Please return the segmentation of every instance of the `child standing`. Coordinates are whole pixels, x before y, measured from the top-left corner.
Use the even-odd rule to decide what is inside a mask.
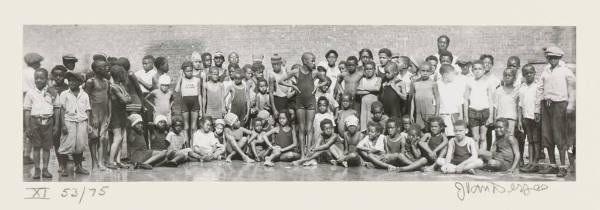
[[[91,117],[91,108],[88,95],[80,89],[80,85],[84,82],[84,76],[80,74],[71,71],[66,73],[65,77],[66,77],[69,83],[69,89],[60,94],[60,98],[62,125],[62,137],[60,145],[59,152],[63,157],[64,161],[67,155],[72,155],[75,165],[75,173],[78,174],[89,175],[89,171],[85,170],[82,165],[83,157],[83,152],[88,148],[88,132],[92,128],[88,125],[88,121]],[[63,172],[60,176],[68,176],[66,161],[63,164]]]
[[[192,146],[192,152],[189,152],[190,159],[196,161],[203,161],[220,160],[225,152],[225,146],[219,142],[215,135],[212,131],[212,124],[213,118],[206,116],[200,120],[201,129],[197,130],[194,134]],[[221,128],[220,133],[224,132]],[[218,129],[215,129],[219,133]],[[214,126],[216,128],[219,126]],[[224,124],[220,124],[221,126]]]
[[[340,135],[344,133],[346,129],[345,120],[348,117],[352,115],[356,117],[358,116],[358,115],[357,111],[351,108],[352,106],[352,96],[349,94],[343,94],[340,99],[341,103],[340,102],[341,105],[336,112],[336,121],[338,125],[338,132]]]
[[[474,169],[479,168],[483,166],[482,160],[478,158],[478,145],[472,138],[465,136],[467,130],[465,122],[461,120],[457,120],[454,124],[454,129],[455,137],[450,140],[448,146],[448,150],[445,158],[438,158],[435,163],[440,166],[443,173],[460,173],[467,172],[475,175]]]
[[[256,162],[253,159],[249,158],[245,152],[243,152],[247,150],[247,143],[249,138],[244,136],[245,135],[251,135],[253,132],[245,128],[241,127],[239,119],[237,115],[230,112],[225,115],[224,119],[226,125],[224,131],[225,144],[228,155],[226,158],[226,162],[231,162],[232,157],[238,153],[244,161],[248,163]],[[252,135],[250,138],[253,138]]]
[[[506,118],[508,121],[507,130],[508,128],[509,135],[514,135],[514,131],[516,123],[517,117],[517,104],[518,90],[514,86],[515,74],[515,70],[508,68],[504,70],[503,75],[502,86],[498,87],[495,92],[494,103],[494,120],[501,118]]]
[[[92,129],[92,135],[89,139],[90,152],[92,159],[92,169],[97,168],[102,171],[106,169],[104,166],[105,156],[107,152],[109,137],[108,133],[110,120],[110,105],[109,101],[110,85],[108,80],[106,79],[108,75],[107,71],[108,67],[108,63],[104,61],[94,61],[91,66],[91,67],[94,72],[94,77],[87,80],[85,84],[85,91],[90,97],[91,112],[90,125]]]
[[[430,133],[425,133],[419,142],[419,146],[423,152],[425,157],[431,165],[423,168],[423,172],[429,172],[434,171],[435,163],[438,157],[445,157],[447,153],[448,140],[443,131],[445,126],[442,118],[437,116],[430,119],[429,128]]]
[[[382,128],[385,127],[389,118],[388,116],[384,114],[384,106],[381,102],[377,101],[375,101],[371,106],[370,113],[371,111],[371,116],[368,120],[367,124],[372,122],[375,123],[379,124]],[[368,130],[366,124],[363,130]]]
[[[541,129],[539,124],[540,118],[540,105],[537,99],[537,91],[539,87],[539,83],[535,81],[536,70],[532,64],[526,64],[522,69],[522,74],[525,82],[520,86],[519,91],[518,121],[517,121],[519,130],[524,130],[528,143],[529,163],[521,168],[520,171],[528,173],[537,172],[538,170],[538,161],[541,148],[541,138],[540,133]]]
[[[202,92],[205,104],[201,107],[206,107],[203,111],[203,116],[208,116],[214,119],[222,119],[226,112],[225,107],[226,103],[225,102],[226,91],[223,83],[219,82],[218,71],[215,69],[211,69],[208,74],[209,79],[204,86]]]
[[[495,132],[497,139],[492,145],[490,152],[486,151],[482,151],[480,155],[481,158],[485,163],[484,167],[490,169],[494,171],[507,171],[511,173],[519,172],[516,170],[520,157],[519,153],[519,149],[516,138],[509,133],[508,132],[508,121],[505,119],[498,119],[495,123]]]
[[[439,95],[440,95],[440,105],[439,114],[442,118],[446,126],[445,132],[448,137],[454,136],[454,127],[453,129],[454,122],[465,117],[463,113],[467,113],[467,107],[463,105],[466,100],[465,87],[465,83],[460,78],[456,78],[458,74],[452,65],[448,64],[444,64],[440,67],[441,79],[437,83]]]
[[[474,140],[478,142],[480,150],[487,150],[487,129],[486,125],[491,123],[493,115],[490,114],[490,107],[493,103],[493,90],[489,85],[488,80],[484,76],[484,66],[482,61],[478,60],[474,62],[473,61],[472,70],[474,76],[472,81],[471,79],[467,84],[466,92],[468,107],[468,111],[466,112],[469,126],[471,130]]]
[[[384,113],[389,116],[393,116],[398,117],[402,116],[402,106],[401,102],[407,99],[406,87],[403,86],[405,83],[400,82],[396,83],[396,78],[399,72],[398,64],[392,62],[384,67],[385,75],[385,82],[382,83],[382,91],[380,100],[383,104],[384,108]]]
[[[202,117],[200,112],[198,111],[203,110],[201,106],[202,102],[201,92],[202,84],[202,80],[196,77],[193,77],[193,65],[191,61],[187,61],[182,64],[181,68],[183,71],[183,77],[180,77],[174,92],[181,92],[181,98],[182,112],[184,123],[184,127],[186,134],[191,135],[197,128],[197,118]]]
[[[152,106],[154,112],[153,116],[161,115],[167,117],[167,123],[171,123],[172,111],[172,106],[174,101],[174,97],[173,93],[169,88],[171,82],[171,78],[167,75],[162,75],[159,79],[159,89],[154,89],[146,96],[145,101]]]
[[[331,80],[328,76],[323,79],[325,80],[325,84],[319,87],[315,94],[315,98],[318,99],[321,97],[326,97],[329,102],[329,108],[334,114],[339,106],[338,102],[335,99],[330,87],[331,85]]]
[[[357,70],[358,60],[355,56],[350,56],[347,60],[345,65],[346,69],[346,73],[341,73],[337,81],[337,85],[336,89],[341,89],[342,84],[344,88],[343,94],[344,93],[350,94],[354,100],[353,106],[356,111],[360,114],[361,108],[361,102],[360,97],[356,96],[356,91],[360,80],[363,76],[364,71],[360,70]]]
[[[132,100],[125,88],[125,84],[127,81],[127,75],[124,69],[121,66],[115,65],[111,67],[111,76],[113,80],[110,91],[111,109],[110,128],[112,129],[113,139],[110,149],[109,160],[107,167],[111,169],[115,169],[125,167],[121,162],[119,155],[122,148],[123,141],[126,137],[127,123],[126,105],[132,101]]]
[[[52,178],[52,174],[48,171],[48,167],[50,152],[52,145],[52,138],[54,133],[59,133],[59,120],[60,106],[58,98],[59,94],[56,89],[48,86],[48,72],[44,69],[37,69],[34,73],[35,88],[28,89],[23,102],[25,129],[25,134],[31,141],[33,149],[33,159],[35,170],[32,179],[39,179],[41,176],[45,178]],[[42,157],[43,171],[40,167],[40,150],[42,153]],[[64,164],[63,156],[59,156],[59,163]]]
[[[434,69],[429,63],[425,62],[421,64],[421,65],[417,73],[418,77],[411,84],[410,92],[413,96],[412,107],[411,109],[413,113],[409,116],[415,116],[415,123],[423,128],[427,128],[429,120],[433,117],[438,115],[439,111],[439,94],[437,84],[431,77],[434,73]]]
[[[250,102],[249,97],[249,92],[246,87],[242,82],[242,72],[234,72],[233,76],[234,84],[228,88],[227,92],[230,95],[228,103],[230,108],[230,112],[237,116],[241,117],[241,125],[245,126],[249,119]]]
[[[289,162],[297,159],[301,157],[298,152],[297,143],[297,139],[296,130],[294,125],[289,123],[289,113],[285,112],[278,113],[278,126],[274,128],[262,135],[263,141],[267,143],[270,149],[268,155],[265,159],[264,166],[273,166],[275,161]],[[270,143],[269,138],[273,134],[273,144]]]
[[[61,65],[57,65],[51,70],[52,77],[54,81],[53,82],[52,88],[56,90],[57,96],[57,100],[60,93],[69,89],[69,86],[65,82],[65,74],[67,71],[66,67]],[[60,155],[58,151],[60,147],[60,143],[61,133],[59,129],[57,132],[53,132],[53,143],[55,154],[58,160],[59,166],[58,173],[62,173],[63,169],[62,166],[64,165],[63,162],[63,156]],[[54,125],[56,129],[62,128],[61,120],[57,120]],[[60,113],[60,109],[54,113],[58,116]]]
[[[361,128],[366,129],[367,120],[371,119],[371,105],[378,100],[377,94],[378,96],[381,86],[381,78],[375,76],[375,62],[369,62],[365,64],[364,77],[360,80],[356,91],[356,95],[361,98],[361,124]]]
[[[270,94],[269,95],[268,81],[261,77],[257,79],[257,92],[252,92],[251,94],[255,96],[252,98],[251,115],[256,115],[259,111],[264,110],[269,111],[267,112],[272,112],[273,109],[275,105]]]

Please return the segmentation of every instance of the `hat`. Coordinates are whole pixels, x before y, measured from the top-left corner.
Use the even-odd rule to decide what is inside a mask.
[[[128,120],[131,122],[131,126],[133,126],[140,122],[142,122],[142,118],[141,115],[137,114],[132,114],[128,116]]]
[[[281,63],[282,61],[282,57],[276,53],[272,55],[271,58],[271,63]]]
[[[168,75],[165,74],[161,75],[158,79],[159,86],[160,85],[170,85],[171,83],[171,79]]]
[[[73,79],[79,80],[80,82],[84,82],[85,80],[85,76],[82,74],[76,72],[70,71],[69,71],[65,74],[65,78],[69,81],[71,81]]]
[[[40,55],[37,53],[27,53],[24,57],[24,62],[29,65],[30,64],[32,64],[40,62],[44,60],[44,58]]]
[[[223,125],[224,126],[225,125],[225,121],[222,119],[216,119],[215,122],[215,126],[219,125]]]
[[[107,61],[107,56],[103,53],[97,53],[99,54],[94,54],[92,58],[93,58],[94,61],[98,60]]]
[[[191,60],[194,61],[198,61],[202,60],[201,55],[199,52],[195,51],[194,51],[191,56]]]
[[[546,55],[547,56],[558,56],[562,57],[564,55],[564,51],[563,51],[559,48],[555,46],[550,46],[552,47],[543,48],[544,52]]]
[[[255,54],[253,55],[252,56],[252,60],[255,62],[262,62],[262,61],[264,58],[265,57],[261,54]]]
[[[216,57],[223,57],[224,59],[224,53],[220,51],[218,51],[214,54],[213,58]]]
[[[168,122],[167,117],[163,115],[157,115],[154,119],[154,124],[158,124],[161,120],[162,121]]]
[[[235,114],[230,112],[228,113],[224,116],[224,120],[225,124],[231,126],[237,121],[238,121],[238,116]]]
[[[346,125],[346,126],[350,126],[355,125],[353,126],[358,126],[359,120],[356,116],[352,115],[349,116],[344,119],[344,121]]]
[[[76,62],[79,60],[72,54],[66,54],[62,56],[62,59],[65,60],[70,60]]]
[[[265,120],[269,118],[270,114],[269,112],[265,110],[262,110],[258,112],[257,117],[258,118]]]
[[[394,53],[392,53],[392,57],[390,58],[399,58],[400,56],[400,54],[396,52]]]

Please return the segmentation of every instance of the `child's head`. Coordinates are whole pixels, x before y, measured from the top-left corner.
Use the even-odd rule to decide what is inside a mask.
[[[486,73],[490,71],[492,68],[494,64],[494,57],[492,55],[486,54],[484,54],[480,56],[480,60],[482,61],[484,65],[484,69]]]
[[[437,42],[438,51],[446,51],[449,45],[450,41],[449,37],[446,35],[442,35],[438,37]]]
[[[95,61],[91,63],[91,68],[95,74],[102,78],[106,78],[108,73],[108,63],[104,61]]]
[[[172,129],[174,133],[178,135],[183,131],[184,127],[184,123],[182,119],[178,118],[173,118],[172,121]]]
[[[212,125],[213,120],[212,117],[208,116],[203,116],[199,121],[199,125],[202,130],[202,132],[207,133],[211,132],[213,128]]]
[[[480,60],[477,60],[472,63],[472,72],[475,78],[476,79],[480,79],[485,73],[484,67],[484,63]]]
[[[387,135],[392,136],[390,137],[395,137],[398,133],[399,123],[398,119],[395,117],[393,118],[392,118],[386,122],[386,131]]]
[[[210,53],[206,52],[202,54],[201,57],[204,68],[208,68],[212,66],[212,55]]]
[[[259,133],[263,131],[263,127],[265,126],[265,122],[266,122],[264,119],[256,118],[254,120],[253,118],[252,124],[253,122],[253,127],[255,132]]]
[[[358,131],[359,119],[354,115],[349,115],[344,119],[345,127],[349,134],[353,135]]]
[[[511,68],[517,70],[521,67],[520,64],[520,58],[517,56],[510,56],[507,61],[507,68]]]
[[[453,56],[451,52],[447,51],[441,51],[439,54],[439,60],[440,64],[452,64],[453,58]]]
[[[37,88],[41,90],[42,89],[47,85],[48,76],[48,72],[46,69],[40,68],[34,71],[34,81]]]
[[[458,120],[453,123],[455,136],[457,138],[460,140],[462,140],[465,136],[467,132],[467,129],[465,121],[461,120]]]
[[[302,59],[301,59],[304,66],[308,68],[308,70],[312,71],[313,70],[316,68],[315,61],[315,57],[313,53],[309,52],[304,52],[302,56]]]
[[[159,87],[162,92],[165,93],[168,91],[171,83],[171,79],[168,75],[164,74],[164,75],[159,76],[158,82],[160,86],[161,87]]]
[[[224,55],[222,52],[216,52],[213,58],[215,65],[215,66],[219,67],[223,67],[222,66],[225,60]]]
[[[68,55],[64,55],[62,58],[63,65],[68,69],[70,70],[74,70],[75,66],[78,61],[78,60],[75,56],[71,54],[66,54]]]
[[[330,67],[334,67],[336,62],[338,58],[338,53],[337,51],[332,49],[332,50],[327,51],[327,54],[326,52],[325,57],[327,61],[327,65]]]
[[[214,130],[215,134],[220,135],[223,133],[224,129],[225,123],[223,119],[216,119],[214,122],[215,126],[214,124]]]
[[[164,57],[157,57],[154,61],[154,66],[156,67],[159,72],[164,72],[162,73],[168,72],[169,68],[167,59]]]
[[[505,118],[500,118],[496,120],[494,124],[494,130],[496,134],[497,137],[501,138],[505,136],[508,132],[508,120]]]
[[[366,48],[364,48],[359,51],[359,55],[360,61],[361,61],[363,65],[369,61],[372,61],[373,59],[373,54],[371,50]]]
[[[327,112],[329,107],[329,101],[326,97],[322,96],[318,98],[317,103],[317,111],[322,114]]]
[[[289,125],[290,117],[290,116],[289,112],[279,112],[277,119],[279,126],[284,127]]]
[[[237,71],[232,75],[232,79],[233,79],[235,84],[237,85],[241,85],[242,84],[243,74],[241,71]]]
[[[346,69],[346,71],[350,73],[354,73],[358,64],[358,59],[354,56],[349,56],[346,61],[345,65]]]
[[[383,110],[384,112],[383,105],[380,101],[376,101],[371,104],[371,109],[370,111],[373,116],[372,117],[373,120],[378,121],[382,119],[383,115]]]
[[[238,129],[240,126],[240,122],[238,117],[236,114],[229,112],[224,117],[224,121],[226,125],[234,129]]]
[[[343,60],[339,62],[338,67],[338,68],[342,74],[343,73],[346,72],[346,61],[343,61]]]
[[[117,83],[126,83],[127,79],[127,76],[125,71],[122,66],[117,65],[113,65],[110,69],[110,74],[113,79],[114,82]]]
[[[437,116],[429,119],[429,124],[428,122],[429,128],[429,130],[433,136],[434,135],[440,134],[445,127],[445,126],[444,122],[442,118],[438,116]]]
[[[325,119],[320,122],[320,127],[322,131],[322,135],[326,137],[328,137],[332,135],[334,130],[333,122],[329,119]]]
[[[202,69],[203,66],[201,54],[199,52],[195,51],[194,51],[191,56],[191,60],[193,63],[193,67],[195,70],[199,70]]]
[[[454,78],[456,74],[456,71],[452,65],[448,64],[442,64],[440,68],[440,73],[442,77],[442,81],[448,83],[454,81]]]
[[[380,124],[375,122],[372,122],[372,121],[367,124],[367,133],[369,137],[370,140],[374,140],[378,138],[380,135],[382,131],[382,128]]]
[[[372,61],[367,61],[364,65],[364,74],[366,78],[372,78],[375,74],[375,68],[376,66],[374,62]]]
[[[439,62],[437,57],[433,55],[431,55],[426,58],[426,62],[430,63],[434,70],[435,69],[436,69]]]
[[[403,131],[408,131],[409,128],[411,124],[411,120],[409,115],[408,114],[401,116],[401,120]]]
[[[525,79],[525,82],[528,84],[530,84],[535,81],[535,77],[536,73],[535,67],[531,64],[527,64],[523,66],[522,70],[522,74]]]
[[[193,77],[193,63],[190,61],[184,61],[181,66],[181,70],[183,71],[185,78],[190,79]]]
[[[239,64],[233,63],[229,63],[227,67],[228,73],[231,74],[231,73],[241,69],[239,66]]]
[[[410,124],[407,129],[408,139],[412,141],[416,141],[419,140],[422,135],[421,134],[421,127],[417,124]]]
[[[275,73],[277,73],[281,72],[282,68],[282,57],[277,54],[274,54],[271,58],[271,62],[272,68]]]
[[[327,74],[327,68],[326,70],[324,66],[319,66],[321,65],[317,66],[317,72],[318,76],[322,78],[326,76]]]
[[[385,66],[390,60],[392,56],[392,51],[387,48],[381,48],[378,53],[379,59],[381,66]]]
[[[228,60],[230,64],[238,64],[239,62],[239,57],[238,53],[234,52],[231,52],[228,56]]]
[[[138,114],[132,114],[130,115],[126,118],[130,120],[128,121],[131,122],[131,126],[133,129],[135,131],[139,133],[145,132],[144,131],[144,121],[142,120],[142,116]]]
[[[395,78],[398,74],[399,73],[399,69],[398,64],[394,63],[390,63],[384,67],[385,76],[387,80],[391,80]]]
[[[154,67],[154,63],[155,59],[154,56],[150,55],[145,55],[142,60],[143,68],[145,71],[149,71],[153,69]]]
[[[156,115],[154,119],[154,124],[157,126],[159,130],[163,130],[163,131],[168,129],[168,127],[167,118],[163,115]]]
[[[473,63],[471,61],[467,61],[465,62],[457,62],[457,64],[461,69],[461,74],[466,75],[468,75],[471,71],[471,70]]]
[[[319,89],[322,93],[326,93],[329,89],[331,85],[332,82],[330,78],[328,77],[324,77],[323,80],[325,80],[325,85],[321,86]]]
[[[254,76],[254,72],[252,70],[252,65],[248,64],[247,64],[242,67],[243,76],[244,76],[246,80],[249,80],[253,78]],[[233,75],[235,71],[234,72],[230,72],[230,76],[232,80],[233,79]]]
[[[37,53],[27,53],[24,57],[24,61],[27,65],[28,66],[34,69],[37,69],[41,67],[41,63],[44,59],[42,56]]]
[[[400,72],[404,72],[408,70],[412,67],[412,62],[409,57],[405,56],[400,56],[398,59],[398,67]]]
[[[65,73],[68,71],[65,66],[60,65],[56,65],[52,70],[51,73],[52,77],[56,83],[60,85],[64,84],[65,77]]]
[[[503,80],[502,78],[503,83],[505,86],[509,86],[513,85],[515,80],[516,70],[511,68],[506,68],[503,72]]]
[[[268,91],[268,82],[263,78],[261,77],[257,79],[257,86],[258,92],[262,94],[266,94]]]
[[[66,73],[65,76],[68,81],[70,90],[74,91],[79,90],[79,88],[84,81],[84,76],[81,74],[71,71],[70,71]],[[46,83],[47,81],[47,75],[48,77],[47,70],[45,75],[46,79]],[[36,80],[36,87],[37,85],[37,78]],[[44,75],[39,75],[42,76]]]
[[[219,80],[219,72],[217,68],[210,68],[208,72],[210,81],[214,82],[218,82]]]
[[[251,68],[254,74],[254,77],[259,78],[263,78],[264,69],[265,69],[264,65],[262,63],[256,62],[254,63],[253,63]]]
[[[427,62],[423,62],[419,67],[418,74],[420,79],[424,80],[429,78],[434,72],[434,70],[431,64]]]
[[[342,109],[345,110],[351,109],[353,98],[349,93],[343,93],[340,99],[341,103],[340,104]]]

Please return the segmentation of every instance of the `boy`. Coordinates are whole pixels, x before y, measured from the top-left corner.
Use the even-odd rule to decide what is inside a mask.
[[[367,125],[372,122],[375,123],[379,124],[382,128],[386,126],[387,123],[389,118],[388,116],[384,114],[384,108],[382,103],[378,101],[375,101],[371,106],[371,117],[365,125],[364,129],[362,130],[367,130]]]
[[[344,166],[355,167],[362,165],[362,158],[358,155],[357,146],[363,137],[363,134],[359,130],[359,119],[354,115],[350,115],[343,119],[345,126],[345,131],[341,134],[344,140],[344,158],[342,158],[342,163]]]
[[[291,163],[294,165],[304,164],[306,166],[312,165],[316,165],[316,159],[325,153],[332,156],[334,157],[330,161],[333,165],[337,165],[337,163],[341,163],[344,167],[348,167],[347,162],[343,161],[343,152],[340,147],[343,141],[338,135],[334,133],[335,127],[332,120],[328,119],[323,119],[325,120],[320,121],[319,126],[323,132],[314,138],[316,142],[314,148],[310,148],[306,157]]]
[[[474,79],[468,81],[466,89],[466,94],[468,106],[468,111],[466,112],[469,126],[474,139],[479,145],[481,150],[487,150],[487,142],[486,138],[487,128],[486,126],[492,122],[492,116],[490,112],[490,108],[493,104],[493,89],[489,86],[488,82],[484,77],[484,66],[482,61],[478,60],[472,63],[472,67]]]
[[[384,135],[381,135],[382,131],[382,128],[380,124],[372,122],[367,125],[367,133],[368,135],[361,140],[356,147],[358,153],[362,158],[370,163],[366,166],[370,167],[371,164],[378,168],[383,168],[387,169],[391,171],[396,170],[396,167],[390,164],[386,163],[382,161],[385,153],[384,140],[385,139]]]
[[[483,151],[479,154],[481,158],[485,163],[484,167],[489,169],[493,171],[507,171],[510,173],[514,173],[519,172],[516,170],[520,157],[519,152],[519,148],[516,140],[508,131],[508,122],[505,118],[501,118],[495,121],[495,132],[497,140],[493,143],[491,147],[491,151]]]
[[[52,86],[56,91],[58,97],[62,92],[69,89],[69,86],[65,82],[65,74],[67,71],[66,67],[60,65],[56,65],[51,72],[52,77],[54,81]],[[58,172],[61,173],[63,169],[61,168],[63,164],[62,163],[64,161],[58,152],[60,145],[60,139],[61,135],[60,130],[57,130],[57,132],[53,132],[53,136],[52,136],[55,155],[58,159],[59,167]],[[54,126],[59,129],[61,128],[60,120],[58,120]],[[57,117],[60,113],[60,106],[56,113]]]
[[[515,128],[517,117],[517,104],[518,90],[514,86],[515,74],[515,70],[508,68],[504,70],[503,75],[502,86],[498,87],[495,92],[494,101],[494,107],[493,112],[494,120],[501,118],[506,118],[508,121],[507,130],[508,128],[509,135],[514,135]]]
[[[541,107],[542,131],[543,143],[547,150],[552,165],[555,165],[554,150],[555,146],[558,147],[560,162],[558,172],[554,167],[550,167],[538,173],[557,173],[557,177],[563,177],[567,175],[567,168],[565,160],[567,149],[574,146],[573,138],[568,138],[565,132],[567,116],[575,112],[575,92],[576,82],[574,74],[570,69],[560,62],[564,52],[558,47],[553,46],[545,49],[545,54],[549,64],[544,69],[541,76],[538,92],[538,100],[541,100]]]
[[[174,101],[174,97],[173,93],[169,88],[171,82],[171,78],[167,75],[162,75],[159,79],[159,88],[153,90],[145,97],[145,101],[149,104],[154,111],[153,116],[164,115],[167,119],[167,123],[171,123],[172,108]]]
[[[539,124],[540,118],[539,114],[540,110],[540,105],[537,100],[537,91],[539,87],[539,83],[535,81],[536,70],[532,64],[526,64],[522,69],[523,77],[525,81],[520,87],[518,96],[519,100],[518,112],[518,119],[517,121],[519,130],[524,130],[528,143],[529,163],[520,169],[521,172],[530,173],[536,173],[539,169],[538,164],[539,156],[541,149],[541,138],[540,134],[541,128]]]
[[[75,69],[76,64],[78,61],[78,59],[72,54],[67,54],[62,56],[62,62],[64,66],[69,70],[67,71],[74,71]]]
[[[276,54],[271,57],[272,72],[270,73],[269,82],[270,85],[269,90],[270,95],[272,95],[274,104],[273,111],[274,116],[278,116],[278,112],[293,112],[293,106],[290,106],[291,100],[286,96],[291,92],[291,88],[283,85],[280,85],[279,82],[286,78],[288,73],[282,66],[282,57]]]
[[[461,173],[466,172],[471,174],[475,174],[474,169],[479,168],[483,166],[483,161],[478,158],[478,148],[477,144],[472,138],[465,136],[467,131],[466,124],[463,120],[459,120],[454,123],[454,132],[456,136],[449,141],[447,154],[446,154],[445,158],[441,158],[441,157],[436,160],[436,164],[440,166],[443,173]]]
[[[332,121],[333,122],[334,120],[334,115],[329,110],[329,100],[325,97],[319,97],[317,103],[317,112],[315,113],[313,125],[314,126],[313,131],[313,138],[312,138],[314,142],[308,142],[306,146],[310,149],[319,145],[315,144],[316,140],[321,137],[321,134],[322,130],[321,131],[322,126],[320,126],[322,121],[328,119]],[[333,123],[332,122],[333,126],[335,126],[335,123]]]
[[[447,136],[450,137],[454,136],[454,130],[453,126],[454,122],[460,119],[467,121],[465,113],[467,112],[467,106],[464,106],[464,101],[466,101],[465,87],[465,83],[458,78],[457,78],[457,73],[454,67],[449,64],[443,64],[440,68],[441,78],[437,83],[439,95],[440,95],[439,115],[444,119],[444,123],[447,127],[445,130]]]
[[[201,129],[197,130],[193,135],[192,151],[188,153],[191,160],[197,161],[201,161],[220,160],[225,151],[225,146],[219,142],[215,135],[212,131],[212,119],[210,116],[206,116],[200,120]]]
[[[439,111],[439,94],[437,84],[430,76],[434,74],[434,68],[427,62],[423,62],[420,67],[418,73],[417,71],[418,76],[411,84],[410,92],[413,96],[411,112],[410,116],[414,116],[417,124],[423,128],[427,126],[430,118],[438,115]]]
[[[251,135],[252,131],[249,130],[240,126],[240,122],[238,116],[235,114],[230,112],[225,115],[224,120],[226,125],[224,130],[225,144],[228,155],[226,158],[226,162],[231,162],[232,157],[238,153],[244,161],[248,163],[254,163],[255,161],[249,157],[244,151],[246,152],[248,139],[252,139],[256,137],[251,136],[248,138],[243,135]]]
[[[67,84],[65,82],[65,74],[67,71],[66,67],[65,67],[61,65],[57,65],[53,67],[50,73],[52,80],[50,85],[57,89],[57,91],[59,94],[63,91],[67,90],[69,88]]]
[[[157,72],[154,65],[155,58],[151,55],[147,55],[143,57],[142,62],[143,69],[135,72],[135,75],[138,79],[139,84],[144,97],[152,90],[152,79]]]
[[[412,99],[411,91],[410,86],[411,88],[413,73],[408,70],[412,67],[412,62],[409,58],[405,56],[401,56],[399,62],[398,66],[399,68],[399,72],[396,78],[394,78],[394,83],[398,84],[402,84],[403,89],[403,93],[406,94],[406,98],[401,98],[400,115],[396,116],[397,117],[407,114],[411,113],[410,107],[411,109],[410,103]]]
[[[33,150],[33,159],[35,170],[32,179],[39,179],[41,176],[45,178],[52,178],[52,174],[48,170],[48,166],[53,134],[59,132],[57,125],[59,120],[58,115],[60,108],[58,101],[58,94],[56,89],[47,86],[48,76],[48,72],[44,69],[39,68],[34,74],[35,88],[28,90],[25,96],[23,108],[24,109],[25,135],[30,139]],[[40,167],[40,151],[43,152],[42,157],[43,171]]]
[[[339,106],[338,102],[335,99],[332,92],[331,91],[330,87],[332,83],[331,79],[329,77],[325,77],[325,85],[319,87],[315,93],[315,98],[318,99],[322,97],[325,97],[329,102],[329,107],[328,107],[331,111],[335,113],[335,111]]]
[[[399,68],[398,64],[394,63],[390,63],[384,67],[385,73],[385,82],[382,83],[382,91],[381,95],[380,100],[383,104],[384,112],[387,116],[398,117],[402,116],[402,112],[403,106],[401,103],[407,99],[408,95],[406,91],[405,83],[401,82],[397,82],[396,79],[399,73]]]
[[[377,66],[377,74],[375,74],[379,77],[383,77],[385,75],[385,71],[384,69],[386,65],[390,62],[392,55],[392,51],[387,48],[383,48],[378,51],[379,62],[380,60],[380,66]]]
[[[427,62],[431,65],[433,70],[434,70],[434,74],[430,76],[432,77],[436,77],[431,79],[437,79],[436,75],[437,76],[439,73],[439,67],[438,62],[439,64],[439,59],[434,55],[430,55],[424,60]]]
[[[89,175],[89,171],[85,170],[82,165],[83,157],[83,152],[88,148],[88,131],[93,129],[88,125],[88,121],[91,117],[91,107],[88,94],[80,89],[80,86],[85,80],[83,75],[70,71],[65,76],[69,84],[69,90],[65,91],[60,94],[61,115],[62,135],[59,152],[65,161],[68,154],[72,155],[75,165],[75,173],[78,174]],[[62,165],[63,171],[60,176],[68,176],[66,160]]]
[[[361,103],[361,98],[356,96],[356,90],[358,86],[360,80],[363,76],[363,71],[357,71],[358,59],[354,56],[349,56],[346,62],[346,67],[347,71],[339,75],[337,82],[336,89],[340,89],[343,81],[344,89],[344,93],[350,94],[354,100],[354,110],[356,110],[360,117]]]
[[[203,69],[208,70],[212,65],[212,55],[208,52],[204,52],[206,53],[202,53],[201,57],[203,68]],[[221,76],[221,73],[220,74]]]
[[[175,167],[184,162],[189,160],[189,154],[192,150],[188,145],[190,145],[188,139],[187,135],[183,132],[184,128],[184,122],[179,118],[174,118],[172,122],[172,128],[169,132],[166,137],[167,142],[169,142],[169,145],[167,149],[167,158],[164,160],[166,161],[164,165],[168,167]]]
[[[108,70],[108,63],[103,61],[96,61],[92,63],[91,67],[94,73],[94,77],[87,80],[84,87],[86,92],[89,96],[91,109],[90,127],[92,128],[91,133],[92,134],[89,138],[90,153],[92,158],[92,169],[97,168],[102,171],[106,169],[104,163],[107,159],[109,136],[108,129],[109,131],[110,113],[110,93],[110,82],[106,79],[108,75],[107,68]]]
[[[423,168],[423,172],[430,172],[434,171],[435,163],[438,157],[446,157],[447,151],[448,139],[442,131],[445,126],[442,118],[437,116],[430,119],[429,128],[430,133],[425,133],[421,138],[419,145],[424,154],[425,158],[428,160],[428,164],[433,164]]]
[[[37,53],[27,53],[24,57],[24,61],[27,66],[22,71],[22,93],[24,97],[29,89],[33,89],[36,88],[34,76],[35,70],[41,67],[41,62],[45,59]],[[24,147],[23,152],[23,164],[32,164],[33,162],[31,158],[32,146],[25,134],[23,137],[23,143]]]

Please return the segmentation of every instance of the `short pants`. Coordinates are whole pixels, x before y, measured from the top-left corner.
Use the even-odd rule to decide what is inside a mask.
[[[30,122],[31,128],[30,127],[31,133],[30,140],[32,147],[36,148],[51,149],[53,145],[52,136],[52,131],[54,123],[54,118],[50,117],[51,118],[42,118],[32,117]]]
[[[312,95],[307,96],[309,97],[302,95],[298,95],[300,96],[296,96],[295,103],[295,107],[296,109],[315,110],[316,106],[316,100],[314,96]]]
[[[489,109],[477,110],[470,108],[468,109],[469,127],[485,126],[490,115],[490,111]]]
[[[274,101],[276,109],[281,112],[281,110],[293,109],[294,107],[292,101],[296,100],[293,98],[282,97],[274,96]]]
[[[538,123],[533,119],[524,118],[522,121],[522,125],[525,132],[525,134],[529,143],[540,143],[541,141],[541,134],[540,136],[541,128],[539,123]]]
[[[182,112],[195,112],[200,110],[200,106],[198,98],[198,96],[183,96],[182,99]]]

